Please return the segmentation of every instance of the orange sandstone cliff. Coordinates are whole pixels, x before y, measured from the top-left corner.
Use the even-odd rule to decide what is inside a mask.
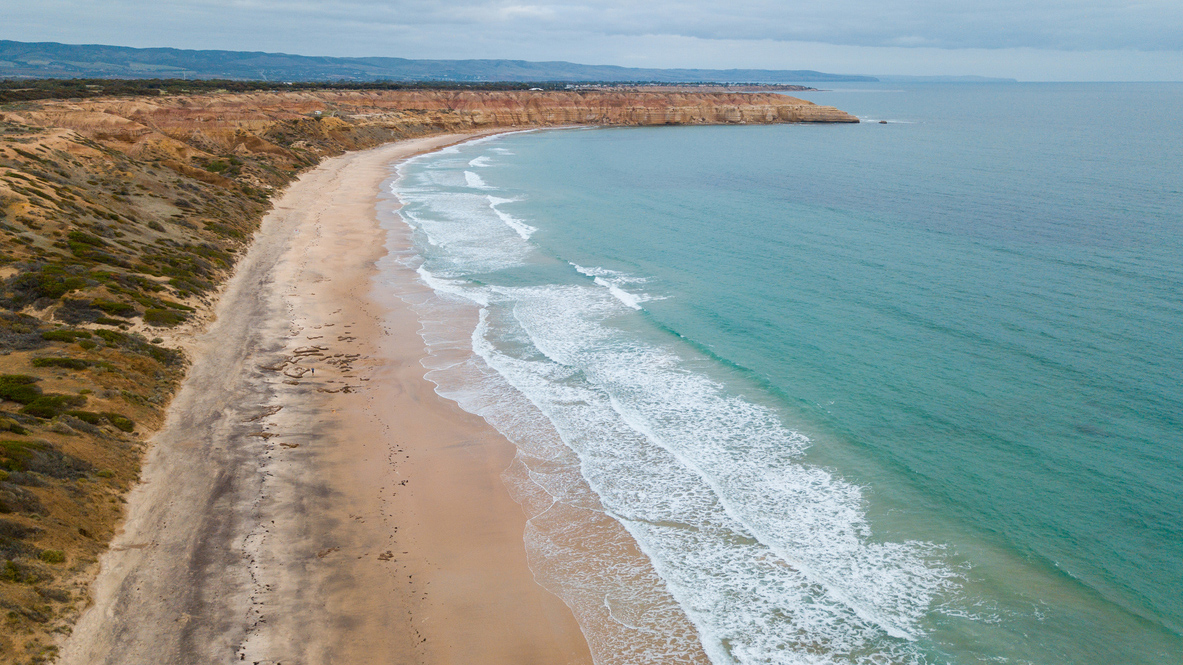
[[[352,91],[272,92],[91,100],[72,102],[40,102],[10,114],[13,120],[41,126],[75,130],[137,157],[188,157],[194,150],[211,154],[234,152],[282,154],[307,150],[323,154],[376,145],[389,140],[432,133],[515,127],[536,127],[573,125],[635,126],[706,124],[761,124],[801,122],[858,123],[857,118],[835,108],[777,94],[594,91],[566,92],[400,90],[396,91]]]

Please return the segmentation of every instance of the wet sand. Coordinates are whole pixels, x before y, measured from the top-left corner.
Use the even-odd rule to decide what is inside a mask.
[[[145,463],[141,484],[131,493],[126,528],[114,541],[93,588],[94,601],[63,648],[61,663],[516,663],[590,664],[587,644],[567,606],[536,583],[526,564],[522,533],[526,518],[499,478],[513,458],[513,446],[483,421],[438,396],[424,377],[418,322],[411,310],[374,290],[375,262],[387,253],[375,211],[379,189],[397,160],[464,139],[457,135],[411,140],[327,160],[281,195],[220,298],[214,323],[191,346],[194,362]]]

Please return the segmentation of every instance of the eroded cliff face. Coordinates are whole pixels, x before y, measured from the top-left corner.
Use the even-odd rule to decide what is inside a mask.
[[[458,122],[479,126],[579,124],[629,125],[767,123],[788,122],[857,122],[857,118],[831,107],[824,107],[802,100],[778,94],[639,92],[463,92],[410,91],[403,93],[344,93],[332,100],[335,104],[366,106],[391,110],[420,109],[455,115]]]
[[[837,109],[778,94],[642,92],[595,91],[581,92],[453,91],[322,91],[314,92],[230,94],[121,99],[101,99],[76,102],[42,102],[10,113],[14,121],[39,126],[72,129],[135,156],[154,158],[188,158],[198,153],[270,153],[278,157],[303,148],[326,154],[375,145],[394,139],[431,133],[495,128],[576,125],[610,125],[761,124],[799,122],[858,122],[857,118]]]

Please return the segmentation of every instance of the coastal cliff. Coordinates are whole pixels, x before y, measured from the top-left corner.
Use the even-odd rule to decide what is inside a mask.
[[[438,134],[571,125],[630,126],[807,122],[858,122],[843,111],[776,94],[644,92],[337,91],[160,96],[15,103],[0,106],[0,431],[0,604],[8,618],[0,637],[0,663],[47,661],[55,656],[55,635],[65,634],[89,600],[87,585],[123,515],[124,496],[137,481],[147,438],[157,427],[186,369],[186,350],[209,323],[214,301],[277,192],[324,158],[401,139]]]
[[[638,126],[703,124],[858,123],[855,117],[837,109],[778,94],[582,91],[578,92],[362,90],[174,96],[158,98],[97,99],[74,102],[46,102],[10,114],[10,120],[77,131],[136,157],[148,157],[160,151],[182,153],[266,152],[277,155],[306,148],[329,154],[428,133],[571,125]]]

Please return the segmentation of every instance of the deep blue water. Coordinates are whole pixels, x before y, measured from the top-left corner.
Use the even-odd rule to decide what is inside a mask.
[[[500,388],[483,383],[482,414],[498,401],[528,403],[538,422],[498,426],[527,450],[531,437],[558,436],[601,511],[624,526],[656,570],[653,595],[621,602],[639,607],[672,596],[713,662],[877,662],[1183,663],[1183,131],[1183,85],[1163,84],[879,85],[801,95],[863,117],[860,126],[747,126],[555,131],[509,135],[414,161],[396,188],[415,233],[422,273],[443,295],[481,311],[471,350]],[[589,500],[566,484],[548,494],[571,505]]]

